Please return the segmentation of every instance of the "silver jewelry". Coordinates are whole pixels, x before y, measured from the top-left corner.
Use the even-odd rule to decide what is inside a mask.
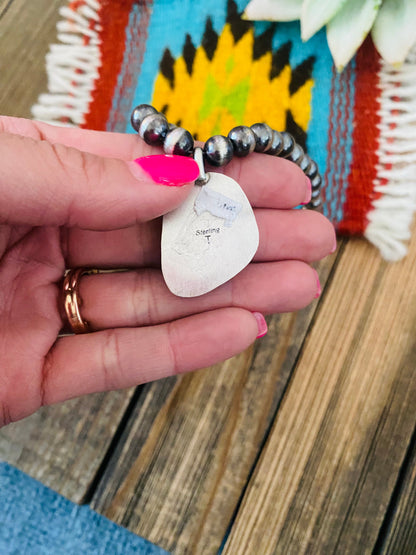
[[[223,174],[205,171],[204,162],[216,167],[227,165],[234,156],[245,157],[254,151],[285,158],[297,164],[312,183],[312,198],[306,208],[318,209],[321,203],[320,190],[322,180],[316,164],[289,133],[274,130],[264,123],[257,123],[251,126],[236,126],[226,136],[216,135],[209,138],[203,148],[195,147],[193,137],[187,130],[168,123],[167,118],[150,105],[142,104],[133,109],[131,120],[132,126],[146,143],[152,145],[162,145],[166,154],[195,157],[200,169],[200,174],[191,193],[180,207],[164,216],[162,232],[162,271],[168,288],[177,296],[192,297],[204,294],[229,280],[247,266],[256,253],[259,242],[259,234],[254,214],[246,195],[236,182]]]

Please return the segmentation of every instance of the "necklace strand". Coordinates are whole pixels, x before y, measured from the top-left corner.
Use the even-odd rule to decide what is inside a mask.
[[[320,192],[322,180],[316,163],[295,140],[291,133],[276,131],[264,123],[255,123],[249,127],[241,125],[233,128],[229,133],[227,137],[222,135],[214,135],[205,142],[203,149],[204,161],[213,166],[217,167],[224,166],[230,162],[234,155],[238,157],[245,157],[254,151],[287,159],[298,165],[311,182],[312,188],[312,195],[311,200],[306,207],[310,209],[319,209],[321,205],[321,199]],[[168,122],[164,114],[157,111],[153,106],[146,104],[141,104],[134,109],[131,116],[132,126],[146,143],[153,146],[163,146],[165,154],[172,154],[184,156],[193,156],[195,148],[194,139],[188,130]]]

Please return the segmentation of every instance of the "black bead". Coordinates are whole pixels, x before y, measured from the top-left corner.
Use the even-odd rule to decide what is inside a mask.
[[[279,155],[280,157],[287,158],[292,152],[296,143],[293,137],[290,133],[286,132],[282,132],[281,134],[283,139],[283,148]]]
[[[194,141],[192,136],[190,132],[180,127],[175,127],[168,132],[164,140],[163,147],[165,153],[184,156],[188,156],[192,152],[194,145]]]
[[[267,154],[274,155],[278,156],[281,152],[283,148],[283,139],[281,133],[275,130],[272,130],[272,135],[273,135],[271,144],[270,148],[266,151]]]
[[[158,113],[156,109],[152,106],[147,104],[141,104],[135,108],[132,112],[131,117],[131,123],[133,128],[138,132],[142,121],[147,115]]]
[[[313,160],[311,160],[310,166],[305,172],[306,176],[311,180],[318,174],[318,168],[316,162]]]
[[[310,166],[312,161],[309,155],[305,154],[304,155],[298,164],[299,166],[305,174],[308,170]]]
[[[147,144],[152,145],[158,145],[162,144],[166,135],[168,131],[168,122],[163,114],[155,113],[157,114],[151,114],[145,117],[142,122],[139,129],[139,134],[144,140]]]
[[[316,190],[312,190],[311,199],[314,200],[319,198],[321,193],[320,189],[314,189]]]
[[[256,139],[255,152],[265,152],[271,147],[273,139],[273,131],[267,124],[261,123],[256,123],[251,126],[251,128],[254,133]]]
[[[322,179],[318,172],[318,174],[311,180],[312,189],[319,189],[322,183]]]
[[[250,127],[244,126],[239,126],[232,128],[228,135],[233,147],[234,153],[238,157],[242,157],[246,156],[254,151],[256,144],[256,138],[254,133]]]
[[[302,147],[297,143],[295,143],[294,147],[290,155],[287,156],[287,159],[299,165],[301,160],[304,155],[304,151]]]
[[[217,167],[226,165],[230,162],[233,156],[233,147],[230,139],[224,136],[220,135],[215,135],[207,140],[204,146],[204,153],[207,160],[210,164]]]
[[[309,207],[310,206],[314,209],[318,208],[322,203],[320,196],[319,198],[313,200],[309,203]]]

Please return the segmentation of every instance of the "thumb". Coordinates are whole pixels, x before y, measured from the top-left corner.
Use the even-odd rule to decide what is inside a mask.
[[[9,133],[0,133],[0,223],[34,225],[75,226],[93,230],[104,230],[126,227],[139,221],[147,221],[170,211],[183,202],[190,190],[189,186],[179,186],[194,181],[199,175],[198,165],[193,159],[180,156],[158,155],[140,158],[131,162],[101,157],[59,144],[55,144]]]

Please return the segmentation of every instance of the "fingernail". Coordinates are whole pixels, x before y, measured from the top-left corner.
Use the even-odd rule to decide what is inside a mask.
[[[260,338],[266,335],[268,331],[268,329],[266,321],[264,317],[261,313],[257,312],[253,312],[253,314],[257,322],[258,328],[258,333],[257,338]]]
[[[146,176],[150,177],[153,182],[169,186],[180,186],[194,181],[199,175],[199,169],[197,164],[194,159],[182,156],[174,155],[152,155],[138,158],[129,164],[130,169],[135,177],[143,180]],[[142,175],[141,169],[145,173]]]
[[[334,241],[334,242],[331,252],[330,250],[330,254],[332,254],[336,251],[337,247],[337,241],[335,236]]]
[[[316,279],[317,291],[314,297],[315,299],[319,297],[321,294],[321,290],[322,292],[319,276],[315,269],[314,271],[316,275]]]
[[[304,205],[308,204],[311,200],[312,194],[312,186],[311,182],[309,178],[305,176],[307,188],[306,196],[304,200],[301,204]]]

